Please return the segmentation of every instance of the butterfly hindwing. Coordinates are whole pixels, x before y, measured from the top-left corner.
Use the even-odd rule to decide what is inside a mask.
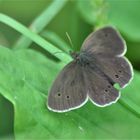
[[[85,86],[83,75],[83,73],[81,67],[73,61],[67,65],[66,66],[60,73],[53,84],[49,94],[48,101],[48,108],[51,110],[58,112],[64,112],[70,110],[74,109],[72,108],[77,108],[86,102],[87,97],[86,90],[84,86]]]
[[[88,95],[92,102],[97,105],[100,106],[106,106],[117,101],[120,95],[119,96],[119,91],[113,87],[113,85],[114,83],[103,74],[101,70],[100,72],[97,68],[96,69],[94,65],[91,64],[85,68],[84,73],[86,84],[87,92],[88,90]]]

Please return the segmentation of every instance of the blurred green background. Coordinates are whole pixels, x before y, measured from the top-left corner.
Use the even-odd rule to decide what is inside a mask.
[[[0,15],[0,45],[4,47],[6,50],[1,49],[0,52],[0,69],[4,69],[0,74],[0,87],[1,85],[0,94],[0,139],[14,139],[15,137],[18,139],[36,138],[43,139],[67,138],[80,139],[102,139],[106,138],[115,139],[121,138],[133,139],[140,138],[139,130],[140,132],[140,123],[139,119],[140,115],[140,97],[139,92],[140,76],[139,72],[140,68],[140,0],[0,0],[0,13],[6,15],[19,22],[34,32],[37,33],[44,39],[55,47],[62,51],[67,52],[71,49],[66,33],[68,33],[73,43],[75,52],[79,50],[83,41],[89,33],[98,28],[108,25],[113,25],[120,31],[126,42],[127,46],[127,51],[126,55],[134,67],[136,75],[132,86],[124,91],[127,94],[123,101],[116,105],[105,110],[94,107],[91,117],[90,112],[92,106],[90,103],[75,113],[82,115],[82,118],[76,116],[74,112],[63,115],[52,113],[48,111],[44,104],[45,98],[50,87],[51,83],[57,74],[70,59],[66,53],[63,58],[66,58],[66,62],[59,62],[63,54],[59,53],[57,59],[53,55],[53,49],[51,52],[50,46],[44,43],[41,47],[35,40],[40,41],[40,39],[28,33],[23,29],[23,33],[18,27],[18,25],[14,24],[9,20]],[[34,89],[31,90],[28,95],[23,98],[22,94],[27,91],[20,87],[17,83],[13,84],[14,77],[19,80],[20,74],[25,67],[27,67],[24,72],[27,70],[27,79],[30,84],[33,84]],[[34,96],[30,93],[31,91],[44,93],[44,95]],[[78,133],[75,126],[78,122],[84,124],[83,128],[79,124]],[[89,112],[89,118],[84,122],[85,117],[84,112]],[[37,117],[36,121],[32,121],[33,117],[29,118],[28,115],[38,116]],[[35,107],[36,102],[42,105],[39,109]],[[17,96],[21,97],[22,103],[20,100],[16,101],[15,98]],[[39,113],[33,112],[38,109],[46,115]],[[29,99],[27,102],[27,106],[22,108],[23,104],[26,104],[26,99]],[[53,68],[52,72],[48,70],[51,73],[46,73],[48,69]],[[80,133],[84,127],[88,131]],[[24,61],[17,63],[16,59],[20,59]],[[34,107],[27,111],[28,106],[33,106]],[[63,128],[57,132],[57,126]],[[34,68],[39,70],[34,75]],[[99,117],[100,115],[107,116],[103,119]],[[11,50],[12,52],[7,51],[7,47]],[[43,69],[41,75],[39,69]],[[28,36],[31,40],[24,37],[24,36]],[[12,69],[17,72],[11,73]],[[30,76],[32,73],[35,80]],[[24,114],[30,112],[31,110],[32,114]],[[20,67],[21,64],[25,65],[24,67]],[[118,119],[117,115],[119,115],[120,120],[116,120]],[[35,98],[35,102],[32,102],[33,98]],[[128,110],[124,113],[122,110]],[[42,74],[47,76],[41,77]],[[34,67],[38,64],[38,68]],[[19,65],[19,73],[17,70]],[[38,122],[41,118],[42,122]],[[108,132],[100,132],[102,130]],[[15,90],[19,92],[15,93],[14,94]],[[20,94],[21,90],[25,92],[21,93]],[[32,96],[31,99],[27,96]],[[69,123],[66,123],[68,118]],[[107,122],[110,122],[109,127]],[[112,132],[112,127],[115,132]],[[29,50],[35,50],[32,52]],[[133,113],[135,114],[133,118]]]

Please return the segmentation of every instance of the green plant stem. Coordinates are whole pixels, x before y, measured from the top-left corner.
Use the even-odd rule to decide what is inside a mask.
[[[50,6],[48,7],[47,5],[47,8],[33,21],[29,28],[31,28],[29,29],[36,33],[38,33],[44,29],[52,20],[59,12],[64,6],[68,0],[54,0]],[[17,48],[15,49],[20,48],[28,48],[32,42],[33,41],[28,38],[24,36],[21,36],[14,46],[13,47],[14,49]]]
[[[15,20],[3,14],[0,14],[0,21],[11,27],[17,31],[23,34],[23,35],[27,37],[36,43],[41,47],[46,50],[53,55],[62,61],[66,63],[67,63],[71,60],[70,56],[64,53],[57,53],[55,52],[60,52],[61,50],[55,47],[50,43],[48,42],[44,39],[35,33],[31,31],[23,25]]]

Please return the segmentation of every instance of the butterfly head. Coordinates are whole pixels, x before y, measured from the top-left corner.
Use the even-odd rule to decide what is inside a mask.
[[[70,54],[75,61],[82,66],[90,65],[89,64],[90,61],[89,58],[86,54],[87,53],[81,52],[82,53],[76,52],[70,52]]]
[[[70,54],[71,56],[74,60],[78,60],[79,58],[79,54],[81,53],[77,52],[71,52],[70,50]]]

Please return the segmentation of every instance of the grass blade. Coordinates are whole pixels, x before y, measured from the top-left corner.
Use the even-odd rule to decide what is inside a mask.
[[[25,36],[27,37],[36,43],[41,47],[46,50],[53,55],[59,59],[66,63],[70,61],[71,60],[70,56],[64,53],[57,53],[55,52],[60,52],[61,50],[57,48],[50,43],[48,42],[44,39],[35,33],[31,31],[23,25],[15,20],[3,14],[0,14],[0,21],[11,27],[21,33]]]
[[[72,47],[71,47],[61,38],[54,32],[50,31],[46,30],[48,31],[45,31],[41,32],[41,36],[45,37],[48,41],[52,42],[53,44],[58,46],[61,50],[67,53],[69,53],[70,50],[72,50]]]
[[[33,21],[29,28],[33,31],[33,32],[38,33],[43,30],[45,26],[47,26],[50,22],[59,12],[64,6],[68,0],[54,0],[50,6],[48,7],[47,5],[47,8]],[[32,41],[27,38],[28,37],[22,36],[21,36],[14,46],[13,48],[25,48],[29,47],[32,42]]]

